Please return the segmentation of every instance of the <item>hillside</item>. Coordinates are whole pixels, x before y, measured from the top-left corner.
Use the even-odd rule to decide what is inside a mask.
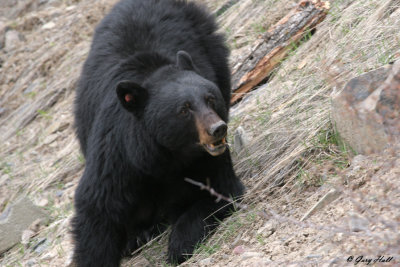
[[[398,265],[400,260],[400,155],[398,149],[390,149],[379,155],[355,155],[351,149],[342,143],[331,122],[331,94],[341,90],[347,81],[354,77],[385,65],[400,57],[400,0],[331,0],[328,15],[311,34],[292,46],[289,54],[272,74],[267,81],[231,108],[229,134],[232,151],[235,132],[240,125],[249,139],[243,150],[233,152],[236,171],[248,188],[243,203],[247,207],[234,213],[183,266],[337,266],[354,265],[355,258],[375,259],[380,255],[394,258],[385,265]],[[24,195],[47,212],[50,218],[39,223],[31,237],[0,256],[0,266],[69,266],[72,248],[69,223],[73,213],[73,195],[85,164],[74,133],[72,109],[76,84],[83,63],[87,55],[95,26],[117,0],[2,0],[0,4],[0,144],[0,213],[12,202]],[[293,0],[196,0],[207,5],[218,17],[218,21],[231,49],[231,66],[234,70],[265,32],[300,2]],[[149,244],[139,253],[124,261],[124,266],[165,266],[166,235],[162,235]],[[327,205],[305,220],[300,219],[329,192],[335,192]],[[354,257],[352,262],[347,262],[350,256]]]

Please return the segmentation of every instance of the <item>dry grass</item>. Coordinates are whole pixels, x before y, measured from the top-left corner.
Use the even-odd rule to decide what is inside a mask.
[[[255,200],[263,196],[283,178],[289,181],[295,178],[297,173],[291,171],[293,165],[299,167],[299,161],[307,163],[309,157],[314,157],[316,137],[323,131],[331,128],[329,119],[330,105],[330,95],[334,89],[341,89],[344,82],[357,75],[388,63],[393,60],[399,50],[400,35],[397,30],[400,25],[400,9],[387,16],[393,6],[393,1],[354,1],[332,1],[332,10],[310,41],[303,44],[287,59],[268,84],[261,87],[247,103],[233,109],[233,126],[240,124],[248,129],[255,137],[247,150],[238,155],[237,171],[247,177],[251,177],[251,186],[249,190],[249,196]]]
[[[229,262],[227,258],[235,258],[231,251],[236,245],[249,244],[269,255],[281,253],[279,240],[261,235],[257,231],[265,227],[266,219],[258,212],[270,207],[290,218],[299,219],[318,197],[338,171],[322,171],[324,164],[341,169],[349,163],[348,154],[337,146],[329,118],[331,92],[342,88],[344,82],[354,76],[383,65],[400,56],[400,2],[396,0],[332,0],[330,13],[311,38],[294,49],[269,81],[232,110],[230,132],[240,125],[254,137],[246,150],[235,156],[235,169],[249,188],[244,202],[251,206],[249,210],[238,212],[224,222],[214,235],[198,249],[196,255],[185,265],[196,266],[204,258],[213,257],[213,267],[219,264],[232,266],[239,262]],[[7,23],[25,35],[26,41],[7,53],[0,52],[0,56],[4,61],[0,74],[0,107],[6,110],[0,117],[0,191],[0,209],[21,194],[27,195],[37,203],[44,199],[50,200],[45,206],[52,218],[50,224],[37,237],[47,237],[51,244],[43,254],[36,254],[27,247],[18,247],[5,254],[0,260],[2,266],[26,266],[28,261],[45,266],[63,266],[72,248],[68,233],[69,219],[74,211],[71,206],[74,189],[81,174],[83,163],[73,131],[72,108],[74,89],[81,65],[88,51],[93,28],[116,0],[95,1],[84,0],[79,1],[60,1],[60,6],[31,13]],[[218,18],[232,48],[232,65],[240,59],[241,51],[248,49],[260,33],[285,15],[295,1],[283,0],[253,1],[245,0],[240,7],[227,10]],[[124,266],[164,266],[167,237],[163,234]],[[281,230],[299,240],[304,240],[304,229],[293,227],[293,223],[280,224]],[[296,249],[306,255],[317,242],[308,239]],[[335,214],[343,214],[338,206],[325,218],[316,215],[316,224],[322,225]],[[284,252],[284,261],[299,260],[302,256]],[[225,1],[205,1],[216,11]],[[393,208],[386,214],[387,205],[382,202],[383,211],[377,211],[392,219]],[[41,26],[50,21],[57,23],[54,29],[43,30]],[[64,190],[62,197],[55,197],[56,190]],[[397,198],[382,200],[396,202],[399,195],[392,194]],[[357,199],[350,194],[347,199]],[[65,9],[73,4],[75,8]],[[307,233],[318,235],[317,231]],[[277,236],[284,239],[284,233]]]

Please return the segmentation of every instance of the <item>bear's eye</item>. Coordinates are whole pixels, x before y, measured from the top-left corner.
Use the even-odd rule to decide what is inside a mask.
[[[187,115],[190,111],[190,107],[191,109],[190,103],[185,103],[185,104],[180,110],[180,114],[183,115]]]
[[[212,96],[207,96],[206,99],[207,104],[213,107],[215,103],[215,98]]]

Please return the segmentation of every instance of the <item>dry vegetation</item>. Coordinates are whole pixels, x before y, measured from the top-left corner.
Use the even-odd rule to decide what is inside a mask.
[[[266,84],[262,85],[231,110],[230,130],[232,134],[240,124],[252,138],[246,149],[238,154],[234,153],[236,171],[242,178],[248,189],[244,202],[249,208],[237,212],[223,223],[185,266],[218,266],[315,265],[336,264],[342,267],[349,255],[375,258],[379,255],[396,257],[390,264],[399,264],[400,256],[400,180],[400,156],[395,149],[386,152],[384,156],[353,157],[351,149],[342,144],[329,119],[331,93],[341,89],[344,83],[352,77],[391,62],[400,56],[400,0],[331,0],[331,9],[326,19],[318,27],[314,35],[306,36],[300,44],[292,44],[292,51]],[[27,246],[18,245],[0,258],[0,266],[65,266],[70,256],[69,220],[73,212],[72,197],[84,163],[73,132],[72,105],[75,84],[82,64],[88,51],[94,27],[116,0],[88,1],[67,1],[38,6],[34,11],[18,11],[19,16],[8,17],[6,24],[23,34],[25,39],[10,50],[0,50],[0,141],[0,210],[21,195],[28,195],[35,203],[44,207],[52,219]],[[232,65],[241,60],[240,56],[270,26],[284,16],[297,1],[281,0],[244,0],[225,10],[220,8],[228,1],[202,0],[219,15],[219,22],[232,50]],[[125,266],[165,266],[166,234],[147,245],[141,253],[126,261]],[[336,188],[341,193],[338,199],[303,222],[299,219],[332,188]],[[42,236],[47,238],[48,245],[42,253],[33,252],[31,248]],[[50,29],[43,26],[53,21],[56,25]]]

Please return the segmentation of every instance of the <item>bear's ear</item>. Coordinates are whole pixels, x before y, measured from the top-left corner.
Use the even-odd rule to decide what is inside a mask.
[[[194,64],[190,55],[186,52],[182,50],[177,52],[176,60],[178,68],[181,70],[189,70],[194,71],[196,70]]]
[[[136,113],[140,111],[144,108],[147,98],[147,90],[136,83],[129,81],[122,81],[117,84],[116,91],[119,100],[123,107],[129,111]]]

